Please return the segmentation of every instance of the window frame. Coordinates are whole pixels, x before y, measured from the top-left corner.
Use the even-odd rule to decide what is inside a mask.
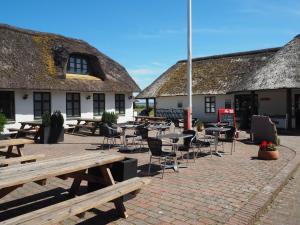
[[[118,114],[124,115],[125,113],[125,107],[126,109],[125,105],[126,101],[125,103],[125,94],[115,94],[115,112]],[[123,101],[123,106],[121,109],[121,104]],[[122,95],[122,99],[120,98]]]
[[[81,97],[80,93],[76,92],[70,92],[66,93],[66,117],[69,118],[81,117]],[[78,105],[79,109],[78,107],[79,114],[78,115],[74,113],[75,109],[74,111],[74,103],[76,102],[80,103]],[[72,106],[71,108],[72,114],[70,114],[72,115],[68,114],[69,107],[68,109],[68,102],[71,102]],[[71,100],[68,100],[68,95],[72,95]],[[76,95],[78,95],[78,100],[75,100],[74,97]]]
[[[101,116],[105,110],[106,104],[106,97],[105,93],[93,93],[93,115],[96,116]],[[95,111],[95,104],[97,104],[98,110],[99,111]],[[97,95],[98,95],[98,99],[96,102],[95,97]],[[101,103],[103,103],[104,108],[101,107]],[[102,97],[102,98],[99,97],[103,96]],[[102,110],[100,109],[102,108]]]
[[[48,94],[49,96],[49,101],[48,99],[49,105],[49,113],[51,113],[51,92],[33,92],[33,108],[34,120],[41,119],[42,119],[43,114],[45,113],[44,110],[44,95]],[[40,102],[41,106],[40,112],[41,110],[41,116],[36,116],[36,104],[37,100],[35,98],[37,94],[41,94],[41,100],[37,101]]]
[[[205,108],[205,113],[216,113],[216,96],[205,96],[204,106]],[[211,110],[214,109],[214,111]]]
[[[15,92],[13,91],[0,91],[1,94],[8,94],[8,95],[10,99],[8,101],[6,97],[2,99],[4,99],[4,100],[2,104],[8,103],[10,107],[10,113],[9,111],[10,116],[6,115],[8,114],[4,112],[2,112],[5,116],[8,122],[9,121],[15,121]],[[1,104],[1,99],[0,101],[0,106]],[[6,105],[5,108],[7,108]]]
[[[88,57],[83,55],[79,55],[73,54],[74,55],[70,55],[68,60],[67,67],[67,73],[82,75],[89,75],[91,71],[89,62]],[[72,60],[74,62],[71,62],[71,59],[74,59],[74,61]],[[75,64],[73,65],[75,66],[71,66],[71,63]],[[77,65],[80,65],[80,67],[77,67]],[[86,66],[86,69],[84,69],[84,66]],[[78,68],[81,71],[77,71]],[[79,59],[79,63],[78,61]],[[85,62],[87,63],[84,63]]]

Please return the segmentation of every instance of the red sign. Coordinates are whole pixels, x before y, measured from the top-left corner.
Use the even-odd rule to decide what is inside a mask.
[[[236,127],[236,118],[235,114],[234,109],[229,109],[221,108],[219,109],[218,110],[218,122],[228,123],[229,126],[233,126]]]

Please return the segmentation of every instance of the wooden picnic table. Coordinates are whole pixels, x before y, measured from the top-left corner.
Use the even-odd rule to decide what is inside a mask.
[[[41,133],[41,129],[40,129],[42,125],[42,121],[41,120],[38,120],[34,121],[28,121],[20,122],[21,126],[19,129],[13,128],[8,129],[11,131],[15,131],[17,132],[15,136],[13,137],[18,138],[24,136],[24,134],[33,134],[34,136],[34,140],[36,140],[40,137]],[[26,126],[29,126],[29,128],[26,128]]]
[[[45,160],[27,164],[23,164],[0,168],[0,199],[11,192],[29,182],[34,182],[44,185],[46,180],[53,177],[57,177],[62,179],[73,178],[73,182],[69,191],[70,197],[75,197],[78,193],[82,181],[88,181],[88,185],[98,183],[103,189],[82,195],[78,197],[67,200],[57,204],[28,213],[4,222],[3,224],[55,224],[60,221],[73,215],[77,215],[94,207],[98,204],[102,204],[109,201],[113,201],[117,210],[122,217],[127,217],[126,210],[121,197],[126,194],[136,191],[150,181],[139,178],[133,178],[130,180],[122,182],[116,184],[110,171],[110,168],[114,162],[120,161],[126,158],[122,155],[106,153],[88,153],[72,156],[67,156]]]
[[[94,135],[96,131],[97,128],[101,126],[99,125],[103,122],[102,121],[101,119],[89,118],[77,118],[76,121],[77,119],[77,124],[75,126],[73,130],[73,134],[74,132],[78,132],[80,128],[86,128],[91,130],[92,135]],[[84,122],[84,124],[81,124],[81,122]],[[89,124],[90,123],[92,124]]]
[[[167,119],[164,117],[160,117],[146,116],[136,116],[135,119],[137,122],[138,120],[145,121],[145,120],[152,121],[164,121]]]
[[[23,148],[25,144],[33,144],[35,143],[34,140],[23,138],[20,138],[16,139],[12,139],[4,140],[0,140],[0,147],[2,148],[7,147],[7,151],[5,152],[0,152],[6,156],[6,158],[20,156],[24,155],[23,154],[21,150],[21,148]],[[17,153],[13,153],[13,148],[16,147],[17,151]]]

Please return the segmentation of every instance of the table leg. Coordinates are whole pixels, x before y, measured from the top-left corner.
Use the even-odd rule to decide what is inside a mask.
[[[218,145],[218,141],[219,133],[215,132],[215,154],[220,157],[222,157],[222,154],[218,152],[218,148],[217,150]]]
[[[109,167],[105,166],[101,166],[100,169],[101,174],[104,181],[107,186],[111,185],[115,185],[115,182],[110,170]],[[122,198],[118,198],[118,199],[113,200],[114,204],[116,208],[116,209],[121,217],[126,218],[128,217],[125,206],[124,206]]]
[[[74,178],[73,182],[69,191],[69,196],[72,197],[76,197],[74,196],[78,195],[78,190],[79,192],[80,185],[82,181],[82,175],[86,174],[85,173],[85,170],[81,170],[83,171],[80,171],[74,174]]]

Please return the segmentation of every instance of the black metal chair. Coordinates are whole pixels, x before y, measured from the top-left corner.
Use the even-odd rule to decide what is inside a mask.
[[[137,138],[135,139],[140,142],[140,147],[141,149],[143,145],[144,147],[144,141],[145,143],[148,139],[148,132],[149,132],[148,128],[143,125],[141,126],[136,127],[136,129],[135,134]]]
[[[231,156],[233,151],[235,152],[235,148],[236,136],[236,128],[233,126],[225,126],[225,128],[230,128],[230,130],[225,132],[225,139],[221,140],[224,142],[231,143]]]
[[[196,137],[196,131],[192,130],[185,130],[181,133],[191,135],[191,137],[184,138],[183,143],[182,145],[177,145],[177,150],[181,152],[181,157],[183,160],[183,152],[186,152],[187,154],[187,163],[188,163],[190,151],[193,147],[193,143]],[[196,154],[195,156],[195,152],[193,149],[193,155],[194,161],[195,163]]]
[[[148,171],[148,175],[150,175],[151,170],[152,160],[153,158],[158,159],[158,161],[161,167],[163,168],[162,177],[163,178],[164,173],[167,163],[168,162],[172,161],[174,162],[174,166],[177,166],[177,156],[175,152],[168,152],[163,150],[162,145],[162,141],[161,139],[149,137],[147,140],[150,152],[151,152],[150,157],[150,159]],[[163,161],[162,163],[161,165],[161,160]]]
[[[103,140],[103,147],[104,149],[105,140],[107,140],[107,144],[109,145],[109,150],[111,145],[115,145],[116,143],[116,139],[121,139],[121,133],[118,132],[117,129],[112,127],[105,123],[103,124],[102,124],[100,129],[102,129],[102,133],[104,137]],[[109,142],[110,140],[110,144]]]

